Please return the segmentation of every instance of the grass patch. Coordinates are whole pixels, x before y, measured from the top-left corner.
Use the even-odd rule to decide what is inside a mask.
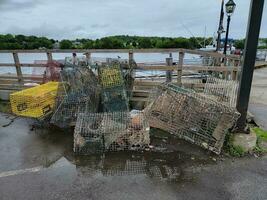
[[[263,141],[266,141],[267,143],[267,131],[265,131],[258,127],[254,127],[253,130],[256,134],[258,138],[259,138]]]
[[[228,154],[233,157],[242,157],[246,155],[246,154],[243,148],[239,146],[234,146],[233,143],[233,134],[229,133],[226,134],[226,135],[223,149],[226,154]]]
[[[267,153],[267,131],[263,130],[262,129],[258,127],[255,127],[251,129],[256,133],[257,137],[257,145],[255,149],[254,148],[254,152],[260,155]]]
[[[243,148],[239,146],[234,146],[232,144],[229,150],[230,155],[234,157],[242,157],[246,155],[246,154]]]

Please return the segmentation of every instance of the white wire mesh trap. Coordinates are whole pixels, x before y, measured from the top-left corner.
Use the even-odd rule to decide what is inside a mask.
[[[149,126],[142,112],[136,112],[135,113],[131,112],[121,112],[99,113],[80,113],[78,116],[77,121],[74,132],[74,152],[82,154],[86,154],[103,152],[108,151],[133,150],[141,150],[149,146],[150,141],[149,132]]]
[[[223,145],[226,132],[234,125],[240,114],[235,109],[230,107],[215,100],[204,94],[195,93],[194,91],[181,88],[173,84],[166,84],[159,86],[157,95],[158,94],[154,100],[145,110],[145,114],[149,122],[150,126],[164,130],[181,138],[219,154]]]
[[[209,95],[210,95],[214,98],[219,102],[227,105],[231,107],[236,107],[237,96],[238,90],[238,81],[230,80],[226,80],[213,77],[208,77],[206,82],[204,90],[204,94]]]

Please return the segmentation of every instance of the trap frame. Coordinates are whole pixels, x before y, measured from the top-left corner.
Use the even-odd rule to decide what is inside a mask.
[[[233,127],[240,114],[236,110],[236,109],[221,103],[204,94],[196,93],[192,90],[185,89],[171,83],[159,86],[156,97],[152,103],[145,109],[145,113],[151,127],[159,128],[197,145],[210,150],[220,155],[220,153],[227,130]]]
[[[107,151],[135,150],[141,150],[149,146],[150,141],[149,134],[149,126],[142,112],[135,113],[123,112],[110,112],[108,113],[80,113],[78,117],[74,132],[74,152],[81,154],[99,153]]]

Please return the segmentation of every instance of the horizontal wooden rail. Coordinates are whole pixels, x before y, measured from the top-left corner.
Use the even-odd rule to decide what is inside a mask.
[[[201,71],[214,71],[219,72],[236,71],[240,71],[240,67],[231,66],[227,67],[219,66],[206,66],[188,65],[183,65],[183,70]],[[135,69],[146,70],[153,70],[164,71],[169,70],[173,71],[177,70],[177,66],[169,66],[161,65],[163,66],[157,65],[150,65],[152,66],[144,65],[137,65],[139,66]]]
[[[211,51],[194,50],[190,49],[172,48],[168,48],[166,49],[53,49],[23,50],[0,50],[0,53],[75,53],[85,53],[83,54],[90,53],[130,53],[128,52],[137,53],[173,53],[177,52],[177,53],[181,52],[183,53],[199,55],[204,56],[219,58],[228,58],[238,60],[240,59],[240,56],[234,55],[226,55],[219,53]]]

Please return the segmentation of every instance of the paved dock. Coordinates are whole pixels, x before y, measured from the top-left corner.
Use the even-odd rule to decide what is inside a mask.
[[[254,72],[251,94],[250,100],[249,111],[254,115],[256,123],[264,129],[267,130],[267,67],[264,68],[258,69],[257,68]]]
[[[188,199],[193,200],[220,199],[265,200],[267,195],[267,157],[257,158],[232,159],[216,156],[195,146],[182,141],[177,141],[175,150],[171,152],[161,153],[146,152],[142,153],[116,153],[81,157],[72,155],[72,144],[73,138],[71,132],[61,131],[54,129],[43,129],[39,127],[31,127],[35,122],[29,119],[15,118],[10,115],[0,114],[0,200],[25,199],[30,200],[43,199],[47,200],[54,199],[72,199],[123,200],[150,199],[157,200]]]

